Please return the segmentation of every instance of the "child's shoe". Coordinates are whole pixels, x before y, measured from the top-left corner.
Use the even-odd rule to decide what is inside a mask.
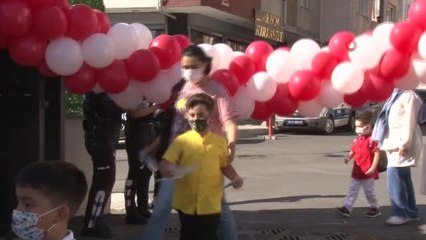
[[[338,213],[344,217],[350,217],[351,212],[344,206],[340,207],[336,209]]]
[[[368,218],[374,218],[380,216],[381,214],[380,210],[376,208],[370,208],[366,214],[365,217]]]

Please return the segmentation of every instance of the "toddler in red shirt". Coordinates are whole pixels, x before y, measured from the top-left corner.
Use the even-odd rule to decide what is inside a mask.
[[[368,111],[363,111],[356,116],[355,123],[357,136],[352,145],[351,150],[348,156],[345,160],[347,164],[350,160],[354,160],[352,172],[352,179],[348,194],[345,199],[344,206],[337,208],[338,213],[345,217],[349,217],[354,203],[361,187],[363,188],[367,200],[370,206],[370,208],[364,217],[372,218],[380,216],[381,214],[375,192],[374,187],[376,178],[378,180],[378,171],[377,167],[379,160],[379,154],[380,154],[377,142],[373,141],[371,137],[373,118],[372,113]]]

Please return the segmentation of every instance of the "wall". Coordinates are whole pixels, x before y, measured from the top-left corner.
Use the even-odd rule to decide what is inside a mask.
[[[93,170],[92,165],[91,159],[85,148],[84,141],[84,131],[82,127],[82,117],[77,117],[73,118],[65,118],[65,161],[70,162],[74,164],[80,168],[85,173],[89,188],[91,184]],[[87,194],[84,201],[77,212],[77,216],[84,215],[85,208],[87,203]],[[105,212],[109,212],[110,204],[109,202],[105,208]]]
[[[349,16],[350,12],[349,9],[350,5],[348,0],[322,0],[322,4],[320,18],[320,25],[321,23],[320,30],[320,38],[321,42],[327,42],[336,32],[344,30],[350,30],[349,21]],[[338,21],[335,20],[338,19]]]
[[[137,8],[156,8],[158,5],[158,0],[104,0],[104,4],[107,10],[110,9],[130,8],[136,9]]]
[[[318,36],[320,33],[320,15],[321,1],[315,0],[310,0],[309,5],[310,3],[309,8],[302,7],[299,3],[298,5],[297,26],[298,27],[304,30],[314,34]]]

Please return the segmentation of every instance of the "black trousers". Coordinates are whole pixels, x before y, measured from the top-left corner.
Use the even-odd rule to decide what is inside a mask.
[[[220,214],[204,215],[188,215],[183,213],[179,211],[179,217],[181,225],[180,236],[180,240],[217,240],[218,238],[217,233],[220,221]]]
[[[139,157],[139,152],[145,148],[145,147],[153,142],[156,136],[155,128],[153,124],[148,122],[139,121],[136,119],[130,119],[128,115],[125,132],[126,136],[126,150],[128,158],[128,164],[129,166],[125,189],[126,209],[127,214],[128,212],[136,209],[135,196],[137,196],[137,207],[140,212],[147,212],[149,207],[148,202],[149,183],[152,173],[145,165],[141,170],[141,163]]]
[[[92,159],[93,171],[92,182],[88,197],[88,201],[85,213],[85,227],[94,229],[99,219],[103,214],[104,208],[110,197],[115,180],[116,169],[115,158],[115,153],[118,141],[120,128],[121,123],[112,123],[102,126],[95,126],[92,130],[86,131],[85,142],[87,150]]]

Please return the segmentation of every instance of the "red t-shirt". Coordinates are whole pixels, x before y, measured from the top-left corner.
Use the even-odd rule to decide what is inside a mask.
[[[352,178],[357,179],[366,179],[371,178],[378,179],[379,175],[378,174],[378,169],[376,168],[375,174],[368,176],[365,174],[371,166],[373,162],[375,152],[378,151],[378,146],[377,142],[371,139],[371,134],[366,136],[358,136],[354,141],[351,149],[354,154],[354,163],[352,171]]]

